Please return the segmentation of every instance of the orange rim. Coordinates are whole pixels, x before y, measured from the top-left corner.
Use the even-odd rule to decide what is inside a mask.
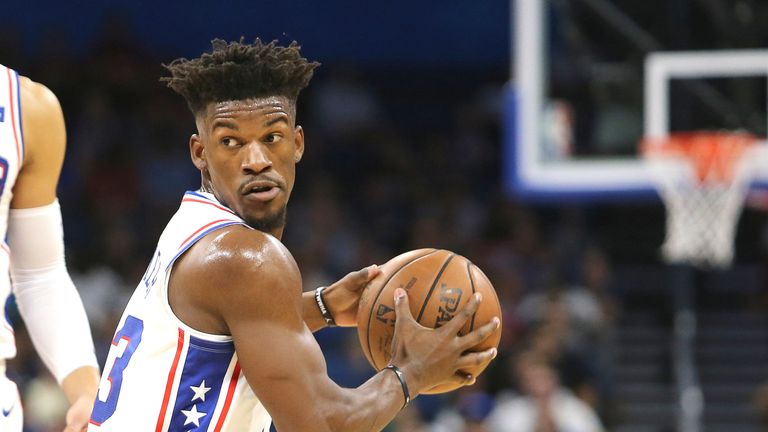
[[[726,183],[732,181],[736,164],[741,158],[746,150],[757,142],[758,138],[751,134],[743,132],[687,132],[672,134],[662,138],[647,138],[642,140],[640,150],[646,158],[667,157],[681,157],[686,159],[694,166],[697,179],[700,183],[705,182],[711,182]]]

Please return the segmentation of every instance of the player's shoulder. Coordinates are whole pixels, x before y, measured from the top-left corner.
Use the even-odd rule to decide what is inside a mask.
[[[266,233],[237,224],[222,228],[207,235],[203,238],[190,250],[191,260],[194,264],[196,271],[210,275],[219,280],[230,280],[234,277],[255,280],[270,281],[280,279],[300,279],[298,266],[287,248],[276,238]]]
[[[54,92],[42,83],[36,82],[29,78],[24,76],[20,76],[19,81],[22,109],[24,109],[26,114],[45,114],[51,112],[60,112],[61,109],[59,101]]]
[[[49,88],[26,77],[20,77],[21,108],[23,123],[23,136],[28,155],[35,155],[31,158],[39,161],[50,160],[53,165],[60,165],[63,156],[66,140],[66,135],[63,112],[60,104],[56,96]]]

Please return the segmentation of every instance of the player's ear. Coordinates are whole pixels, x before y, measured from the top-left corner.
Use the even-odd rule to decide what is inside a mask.
[[[295,129],[295,143],[294,160],[297,164],[301,159],[304,152],[304,134],[302,126],[297,125]]]
[[[194,165],[201,171],[206,170],[207,166],[207,162],[205,156],[205,152],[202,140],[198,134],[194,134],[190,137],[189,144],[190,154]]]

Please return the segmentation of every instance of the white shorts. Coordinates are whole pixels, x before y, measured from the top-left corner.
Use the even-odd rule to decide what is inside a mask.
[[[23,416],[21,402],[19,392],[15,383],[7,378],[4,373],[4,367],[3,372],[0,376],[0,431],[6,432],[22,432],[23,422]]]

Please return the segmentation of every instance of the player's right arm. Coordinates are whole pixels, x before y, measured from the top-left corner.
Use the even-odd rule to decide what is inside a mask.
[[[339,387],[329,378],[322,353],[302,317],[301,277],[295,262],[279,241],[260,232],[238,227],[223,232],[194,246],[175,266],[170,289],[172,306],[181,319],[200,330],[232,335],[242,370],[254,392],[269,412],[278,431],[309,432],[379,431],[391,421],[403,406],[404,396],[400,382],[392,370],[383,370],[355,390]],[[462,353],[489,335],[497,324],[491,323],[462,338],[456,335],[464,320],[476,310],[479,299],[473,299],[460,318],[437,330],[427,329],[415,323],[408,310],[407,295],[395,302],[398,314],[393,361],[405,374],[411,397],[441,382],[456,380],[467,383],[473,379],[456,373],[462,367],[490,361],[496,350],[467,354]],[[193,324],[184,319],[192,316]]]
[[[85,427],[99,382],[99,374],[87,317],[78,293],[66,269],[61,214],[56,197],[56,190],[65,152],[66,134],[63,114],[58,99],[48,88],[23,76],[20,81],[20,93],[24,144],[26,151],[22,167],[13,189],[7,236],[11,251],[11,277],[17,303],[38,353],[61,386],[71,405],[67,415],[68,430],[78,430]]]

